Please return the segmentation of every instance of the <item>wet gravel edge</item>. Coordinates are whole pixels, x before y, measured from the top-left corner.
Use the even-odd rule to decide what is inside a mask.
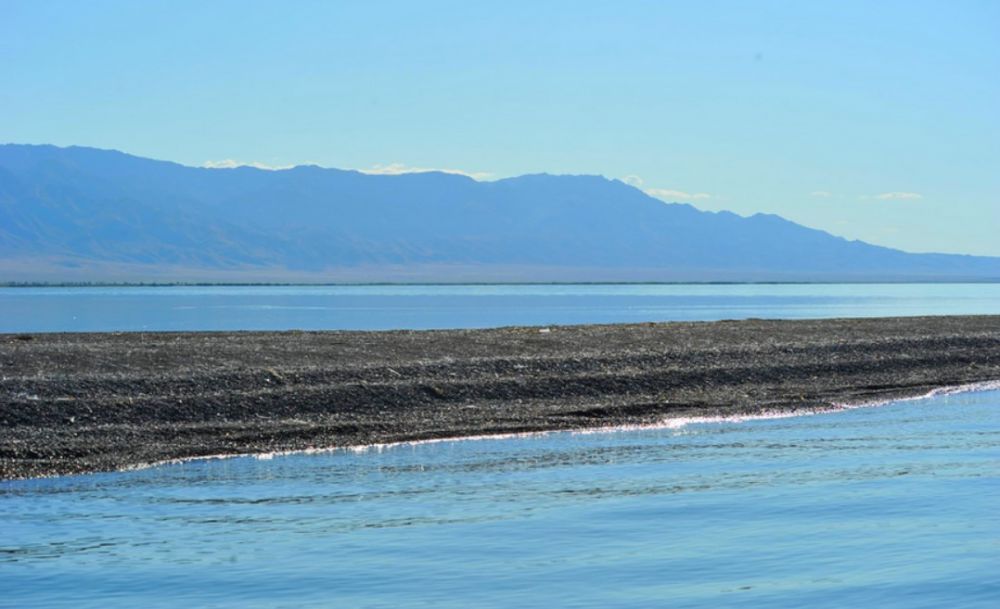
[[[479,435],[647,424],[673,417],[746,415],[769,411],[810,411],[836,404],[916,396],[938,387],[1000,379],[1000,316],[943,316],[871,319],[773,320],[503,328],[486,330],[359,332],[260,332],[0,334],[0,480],[115,470],[163,461],[213,455],[259,453]]]

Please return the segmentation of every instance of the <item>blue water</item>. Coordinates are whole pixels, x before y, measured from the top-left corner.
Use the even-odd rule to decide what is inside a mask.
[[[1000,597],[1000,392],[979,392],[796,418],[691,425],[674,429],[410,445],[370,451],[190,462],[136,472],[0,483],[0,606],[23,608],[216,607],[239,608],[441,607],[446,608],[659,607],[996,609]]]
[[[156,608],[531,607],[991,608],[1000,606],[1000,392],[980,392],[797,418],[689,425],[684,428],[399,446],[376,451],[191,462],[132,472],[0,483],[0,608]],[[890,285],[662,285],[43,288],[0,289],[0,332],[51,331],[436,328],[680,320],[1000,313],[1000,284]]]
[[[1000,284],[750,284],[746,285],[525,285],[206,287],[61,288],[0,288],[0,332],[156,330],[412,329],[688,320],[710,320],[754,317],[775,318],[809,318],[1000,313]]]

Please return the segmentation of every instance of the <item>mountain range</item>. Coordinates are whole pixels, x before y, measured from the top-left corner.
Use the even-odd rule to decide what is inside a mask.
[[[0,281],[714,281],[979,280],[1000,279],[1000,258],[937,254],[915,254],[845,239],[765,213],[746,217],[727,212],[705,212],[685,204],[663,202],[623,182],[596,176],[528,175],[488,182],[441,172],[381,175],[303,165],[286,170],[197,168],[100,149],[9,144],[0,146]]]

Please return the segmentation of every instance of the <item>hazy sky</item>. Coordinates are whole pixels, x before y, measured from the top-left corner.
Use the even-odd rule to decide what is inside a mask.
[[[770,212],[837,234],[910,250],[1000,254],[1000,1],[727,2],[470,2],[318,2],[98,1],[0,0],[0,142],[97,146],[193,165],[236,162],[281,166],[305,163],[387,171],[420,168],[459,170],[490,179],[528,173],[600,174],[629,181],[662,198],[741,213]]]

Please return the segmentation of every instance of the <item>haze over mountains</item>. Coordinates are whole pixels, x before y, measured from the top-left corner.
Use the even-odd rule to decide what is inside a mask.
[[[664,203],[620,181],[591,176],[529,175],[486,183],[444,172],[381,176],[306,165],[276,172],[248,167],[229,169],[196,168],[93,148],[15,145],[0,145],[0,281],[698,281],[979,280],[1000,278],[1000,258],[908,253],[841,238],[764,213],[745,218],[728,212],[702,212],[688,205]]]

